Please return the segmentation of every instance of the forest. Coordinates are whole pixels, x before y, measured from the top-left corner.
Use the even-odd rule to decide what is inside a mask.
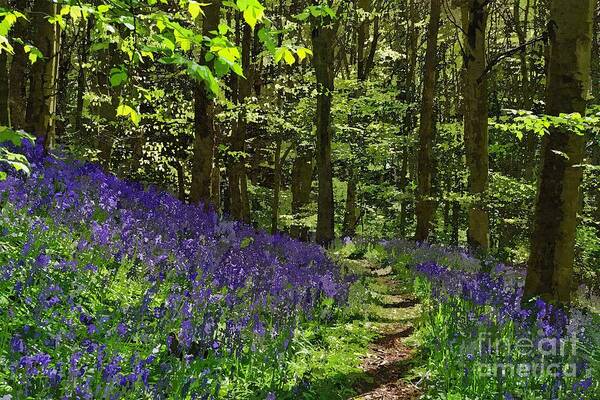
[[[0,0],[0,399],[164,399],[561,400],[600,400],[600,3],[591,0]]]

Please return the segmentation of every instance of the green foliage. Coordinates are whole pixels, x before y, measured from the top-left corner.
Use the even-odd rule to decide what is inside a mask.
[[[9,37],[10,30],[19,18],[26,19],[25,15],[20,12],[0,7],[0,53],[5,51],[11,54],[13,53],[13,47],[10,42]]]
[[[243,14],[245,21],[254,29],[257,23],[261,21],[264,16],[264,12],[265,8],[260,3],[258,0],[236,0],[236,4],[239,9]]]
[[[497,121],[493,119],[490,120],[490,126],[513,134],[520,140],[522,140],[526,132],[532,132],[540,136],[547,134],[551,128],[559,129],[581,135],[597,126],[600,121],[600,119],[597,115],[587,116],[583,116],[579,113],[565,114],[560,114],[559,116],[541,115],[535,115],[533,112],[524,110],[505,110],[506,115],[501,117]]]
[[[296,18],[301,21],[306,21],[311,17],[319,19],[322,21],[326,19],[334,20],[336,17],[336,12],[326,3],[316,5],[312,5],[305,8],[302,13],[298,14]]]
[[[34,137],[23,131],[16,131],[8,127],[0,126],[0,164],[6,164],[8,165],[17,171],[22,171],[28,175],[30,172],[28,160],[21,154],[15,153],[6,148],[3,144],[9,143],[17,147],[21,146],[23,140],[29,140],[34,143]],[[6,172],[0,170],[0,180],[6,179]]]

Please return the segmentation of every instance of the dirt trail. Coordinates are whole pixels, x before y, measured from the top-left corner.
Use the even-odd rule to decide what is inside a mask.
[[[409,339],[414,331],[412,321],[420,314],[420,306],[417,300],[411,296],[401,284],[393,279],[391,268],[377,269],[372,267],[367,270],[367,281],[372,283],[374,288],[373,294],[378,304],[374,305],[373,328],[382,336],[370,345],[368,353],[363,360],[362,367],[368,378],[357,386],[358,395],[351,398],[355,400],[407,400],[418,399],[422,392],[411,380],[411,370],[416,350],[411,344]]]

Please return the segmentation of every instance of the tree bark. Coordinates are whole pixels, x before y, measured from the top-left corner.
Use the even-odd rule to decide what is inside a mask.
[[[9,126],[10,124],[8,101],[9,93],[9,85],[7,64],[8,60],[7,53],[5,50],[0,53],[0,126]],[[1,2],[0,6],[2,6]]]
[[[27,116],[28,130],[42,140],[46,150],[53,148],[55,139],[56,89],[56,81],[58,69],[59,53],[60,30],[58,24],[50,24],[46,18],[54,16],[57,11],[57,4],[49,0],[36,0],[32,9],[34,28],[33,42],[45,57],[35,62],[32,67],[32,75]]]
[[[5,50],[0,53],[0,126],[10,126],[10,118],[8,102],[9,94],[9,82],[8,59],[8,54]],[[5,8],[9,7],[6,0],[0,0],[0,7]]]
[[[332,130],[331,111],[334,83],[334,45],[336,33],[334,28],[331,24],[325,25],[315,22],[312,32],[313,56],[313,61],[318,89],[316,119],[317,145],[318,198],[317,226],[316,237],[317,243],[327,247],[331,245],[334,239],[334,209],[333,186],[333,177],[331,155]]]
[[[311,150],[299,146],[296,151],[297,154],[292,167],[292,184],[291,188],[292,196],[292,215],[295,222],[306,217],[305,207],[310,203],[310,197],[312,186],[312,180],[314,168],[314,156]],[[309,241],[309,231],[305,224],[296,223],[292,224],[290,232],[291,237],[304,241]]]
[[[343,228],[343,237],[353,237],[356,232],[356,227],[358,223],[358,218],[359,216],[357,204],[357,182],[355,177],[349,177],[347,188],[345,210]]]
[[[177,175],[177,186],[178,198],[181,202],[185,202],[186,198],[185,183],[185,172],[184,165],[180,160],[176,160],[175,165],[175,167]]]
[[[245,23],[241,41],[242,51],[242,66],[246,74],[246,78],[238,78],[238,105],[239,113],[237,121],[232,131],[231,144],[231,151],[236,153],[229,163],[229,179],[230,207],[231,217],[238,220],[249,222],[249,201],[247,193],[247,178],[245,170],[245,158],[240,155],[245,152],[246,131],[247,127],[246,108],[245,101],[251,95],[252,81],[252,73],[250,70],[250,57],[253,38],[251,27]]]
[[[16,129],[27,129],[26,122],[27,98],[26,87],[27,75],[26,71],[27,65],[27,57],[24,50],[23,45],[15,43],[14,48],[14,52],[10,65],[9,82],[9,100],[8,98],[11,126]],[[19,17],[13,29],[13,33],[15,37],[25,38],[27,31],[27,26],[24,20]],[[15,9],[21,12],[25,12],[26,1],[20,0],[16,2]]]
[[[483,0],[468,0],[463,8],[464,50],[463,58],[464,88],[464,128],[467,166],[469,171],[468,185],[469,193],[473,198],[468,211],[468,245],[475,253],[486,253],[489,248],[489,220],[485,198],[487,194],[489,180],[488,131],[488,112],[487,79],[484,73],[486,68],[486,48],[487,2]]]
[[[278,228],[279,210],[280,196],[280,192],[282,169],[282,161],[281,152],[282,142],[281,138],[278,138],[276,144],[274,166],[273,193],[271,208],[271,233],[274,234],[277,232]]]
[[[99,152],[98,156],[100,164],[105,170],[109,171],[111,167],[112,154],[115,140],[118,134],[117,129],[117,109],[119,105],[119,98],[120,92],[118,88],[112,88],[109,76],[110,70],[118,64],[118,56],[116,44],[111,43],[107,49],[103,51],[103,63],[98,70],[97,77],[98,89],[99,93],[104,94],[109,101],[101,101],[98,112],[103,121],[97,127],[96,145]],[[133,171],[136,172],[139,165],[134,163],[134,167]],[[134,149],[133,153],[134,159],[138,154]],[[138,163],[141,158],[141,147],[140,147]]]
[[[434,102],[436,82],[437,56],[437,45],[441,11],[441,0],[431,0],[431,11],[428,32],[427,47],[425,59],[423,92],[420,116],[419,135],[419,148],[417,166],[418,194],[416,208],[417,225],[416,229],[415,240],[420,241],[428,241],[433,218],[435,214],[436,203],[433,197],[433,183],[434,167],[433,152],[433,139],[435,122],[434,109]]]
[[[82,137],[83,134],[83,120],[84,98],[86,87],[86,73],[84,65],[88,62],[89,46],[91,39],[91,32],[93,25],[93,19],[85,20],[86,27],[85,32],[85,36],[82,40],[80,45],[78,73],[77,82],[76,105],[74,124],[75,132]]]
[[[210,207],[212,186],[211,184],[214,155],[215,148],[214,103],[212,96],[203,82],[194,82],[194,131],[195,135],[194,144],[192,166],[192,181],[190,193],[190,198],[193,203],[203,203],[205,207]],[[203,26],[202,31],[204,36],[209,36],[211,31],[217,30],[220,19],[221,0],[216,0],[203,8],[204,13]],[[205,51],[201,51],[200,60],[204,60]]]
[[[581,164],[583,159],[586,136],[575,134],[561,127],[553,127],[543,141],[543,161],[539,181],[538,195],[535,209],[534,224],[525,290],[525,298],[540,296],[548,301],[566,303],[570,301],[573,285],[573,268],[575,240],[582,174]],[[550,45],[547,72],[546,113],[555,116],[564,113],[576,113],[585,114],[588,98],[591,88],[590,66],[591,62],[592,18],[596,0],[553,0],[548,24]]]
[[[591,69],[592,89],[592,94],[596,102],[600,97],[600,4],[597,4],[594,14],[592,53],[592,65]]]
[[[212,173],[211,180],[211,203],[214,208],[214,212],[221,213],[221,157],[215,152],[214,156],[214,160]],[[219,135],[216,136],[215,148],[218,148],[220,141]]]

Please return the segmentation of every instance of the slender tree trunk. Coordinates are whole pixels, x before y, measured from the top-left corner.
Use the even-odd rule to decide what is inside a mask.
[[[435,120],[434,113],[434,102],[436,82],[437,56],[437,44],[441,10],[441,0],[431,0],[431,12],[428,31],[427,47],[424,70],[424,79],[419,131],[419,148],[417,165],[418,194],[416,208],[417,225],[416,229],[415,240],[420,241],[428,241],[436,206],[435,200],[432,199],[433,189],[434,162],[433,157],[433,140]]]
[[[334,85],[334,52],[335,30],[331,25],[323,26],[317,22],[313,28],[312,34],[313,54],[313,61],[318,89],[316,118],[317,136],[317,161],[318,183],[319,190],[318,195],[318,206],[316,239],[317,243],[326,246],[331,245],[334,239],[334,209],[333,186],[333,177],[331,155],[331,145],[333,131],[331,117],[331,110]]]
[[[230,210],[232,218],[249,222],[249,208],[247,192],[247,182],[244,182],[247,178],[245,171],[245,158],[239,155],[245,152],[245,145],[247,124],[245,100],[250,96],[252,84],[252,74],[250,70],[250,57],[253,37],[251,28],[247,24],[243,26],[243,32],[241,41],[242,53],[242,66],[246,74],[246,78],[238,78],[238,103],[239,113],[237,122],[232,132],[231,143],[231,150],[236,153],[229,165],[229,189],[231,205]]]
[[[540,175],[538,195],[535,210],[534,224],[525,290],[525,298],[540,296],[549,301],[565,303],[570,301],[573,285],[573,269],[575,238],[582,176],[581,164],[583,159],[586,136],[575,134],[561,127],[553,127],[544,139],[543,148],[543,163]],[[596,0],[553,0],[548,24],[550,44],[546,97],[547,114],[557,116],[562,113],[576,113],[585,114],[591,87],[590,66],[591,61],[592,21]]]
[[[302,147],[298,147],[296,151],[297,154],[292,167],[292,185],[291,189],[292,195],[292,212],[295,223],[292,224],[290,232],[291,237],[304,241],[309,241],[309,232],[307,227],[303,224],[296,222],[306,217],[306,211],[305,209],[310,202],[310,197],[312,186],[312,180],[314,168],[314,164],[312,151]]]
[[[10,118],[8,101],[9,95],[9,82],[8,59],[8,54],[5,50],[0,53],[0,126],[10,126]],[[0,0],[0,7],[4,8],[8,8],[8,4],[6,0]]]
[[[359,216],[357,204],[357,183],[355,177],[351,176],[348,181],[347,186],[346,199],[344,219],[343,228],[343,237],[353,237],[355,234]]]
[[[452,220],[451,241],[452,246],[459,246],[460,219],[461,207],[459,201],[452,201]]]
[[[215,212],[220,213],[221,211],[221,159],[220,155],[215,152],[214,156],[214,160],[212,173],[211,180],[211,203],[213,206]],[[216,138],[215,149],[219,147],[220,141],[220,135],[217,134]]]
[[[69,103],[69,77],[72,67],[72,63],[70,57],[59,56],[56,66],[57,70],[55,88],[55,125],[55,135],[60,137],[64,135],[66,130],[66,126],[68,122],[70,104]],[[69,48],[68,41],[68,33],[65,29],[60,32],[60,40],[58,46],[59,55],[66,54],[76,51],[76,44],[74,43]]]
[[[76,105],[74,125],[75,131],[78,135],[82,136],[83,132],[83,120],[84,98],[86,87],[86,73],[84,65],[87,63],[89,51],[88,50],[91,39],[91,32],[93,25],[93,20],[90,19],[85,21],[86,26],[85,35],[80,45],[79,62],[77,82]]]
[[[600,2],[596,7],[593,20],[594,21],[593,30],[592,57],[591,77],[592,81],[592,95],[597,102],[600,98]]]
[[[57,4],[49,0],[36,0],[32,10],[35,33],[33,42],[45,57],[32,65],[32,75],[27,117],[29,131],[43,140],[46,151],[54,146],[55,136],[55,119],[57,91],[56,82],[58,69],[60,32],[58,24],[50,24],[46,18],[54,16],[57,11]]]
[[[519,46],[523,46],[523,50],[518,53],[520,72],[521,77],[520,78],[521,89],[519,105],[521,109],[530,110],[532,106],[533,94],[530,89],[529,68],[527,57],[527,47],[524,46],[527,40],[527,35],[529,16],[530,0],[527,0],[525,4],[525,12],[524,19],[521,21],[521,0],[515,0],[513,8],[515,27]]]
[[[115,140],[118,134],[117,129],[117,109],[119,105],[119,89],[111,87],[109,75],[110,70],[118,64],[117,51],[116,45],[111,43],[108,49],[103,52],[103,63],[100,67],[97,74],[98,91],[106,96],[111,101],[104,101],[100,104],[98,112],[102,119],[102,121],[97,127],[96,145],[99,152],[98,156],[100,164],[107,171],[111,169],[112,154]],[[141,158],[141,149],[140,149],[138,162]],[[138,155],[134,149],[133,156]],[[133,171],[137,171],[136,167]]]
[[[599,235],[600,237],[600,190],[595,190],[595,194],[594,199],[595,202],[593,218]],[[599,146],[597,146],[593,149],[592,160],[593,165],[600,165],[600,150]],[[597,179],[600,177],[597,173]]]
[[[10,115],[11,126],[16,129],[27,129],[26,125],[27,95],[26,91],[27,71],[27,56],[24,51],[23,45],[15,43],[14,48],[14,53],[10,64],[9,83],[9,99],[8,99]],[[15,37],[25,38],[27,31],[27,27],[26,23],[23,19],[19,18],[16,23],[13,29],[13,33]],[[26,1],[18,0],[15,9],[24,13],[26,6]]]
[[[185,187],[185,172],[183,163],[179,160],[175,160],[175,166],[177,177],[177,196],[180,201],[185,202],[186,198]]]
[[[524,19],[521,21],[521,0],[515,0],[514,7],[515,30],[518,38],[519,46],[523,46],[523,51],[518,53],[520,68],[520,83],[521,87],[520,94],[520,98],[518,107],[525,110],[531,110],[533,103],[534,93],[531,87],[529,66],[527,56],[528,53],[525,44],[527,40],[527,34],[529,23],[530,0],[526,0],[525,7]],[[538,145],[538,135],[531,132],[527,132],[525,140],[525,150],[526,158],[524,164],[523,176],[529,180],[533,180],[535,176],[536,156]]]
[[[282,142],[281,138],[278,138],[276,144],[274,166],[273,193],[271,208],[271,233],[276,233],[278,229],[279,210],[280,196],[280,191],[282,170],[281,153]]]
[[[374,63],[374,58],[378,44],[380,35],[379,26],[379,16],[375,17],[373,23],[373,36],[369,47],[368,42],[370,31],[370,18],[368,15],[364,21],[360,22],[357,32],[356,52],[357,72],[357,78],[360,84],[355,96],[362,96],[365,92],[364,84],[368,79]],[[342,233],[344,237],[354,237],[360,213],[358,204],[357,181],[356,176],[358,172],[355,166],[351,166],[348,171],[348,177],[345,209]],[[358,4],[359,8],[365,12],[370,13],[373,7],[372,0],[360,0]],[[349,124],[355,124],[354,118],[349,118]]]
[[[464,127],[467,165],[469,172],[468,187],[469,193],[473,198],[468,211],[468,243],[471,249],[476,252],[487,252],[489,248],[489,220],[485,198],[487,194],[489,174],[488,140],[488,112],[487,79],[484,73],[486,66],[486,42],[487,8],[485,0],[469,0],[463,8],[463,24],[465,33],[464,42],[463,70],[464,76]]]
[[[399,190],[404,191],[406,190],[409,182],[408,176],[409,162],[409,145],[405,145],[402,154],[399,181]],[[407,201],[401,201],[400,207],[399,228],[399,232],[401,237],[405,237],[406,233],[407,207]]]
[[[9,85],[7,64],[8,60],[6,51],[2,51],[0,54],[0,126],[9,126],[10,124],[8,101],[9,95]],[[0,6],[6,6],[2,5],[0,2]]]
[[[406,49],[407,54],[406,61],[406,73],[404,76],[404,81],[399,77],[398,82],[404,82],[404,88],[398,88],[404,91],[405,95],[403,101],[409,105],[409,108],[405,114],[403,121],[402,127],[406,142],[403,154],[401,172],[401,190],[405,191],[412,176],[413,168],[413,154],[412,142],[409,138],[412,136],[416,122],[414,108],[417,86],[416,65],[417,67],[418,37],[416,24],[418,20],[417,8],[414,0],[408,0],[407,10]],[[400,206],[399,231],[401,238],[406,236],[409,205],[409,200],[402,200]]]
[[[194,132],[195,134],[192,167],[192,180],[190,198],[193,203],[203,203],[205,207],[209,207],[211,199],[212,179],[212,173],[215,147],[214,102],[206,86],[203,82],[195,82],[194,87]],[[203,8],[204,14],[202,34],[209,37],[211,31],[217,30],[220,19],[221,0],[216,0]],[[204,51],[199,58],[204,62]]]

